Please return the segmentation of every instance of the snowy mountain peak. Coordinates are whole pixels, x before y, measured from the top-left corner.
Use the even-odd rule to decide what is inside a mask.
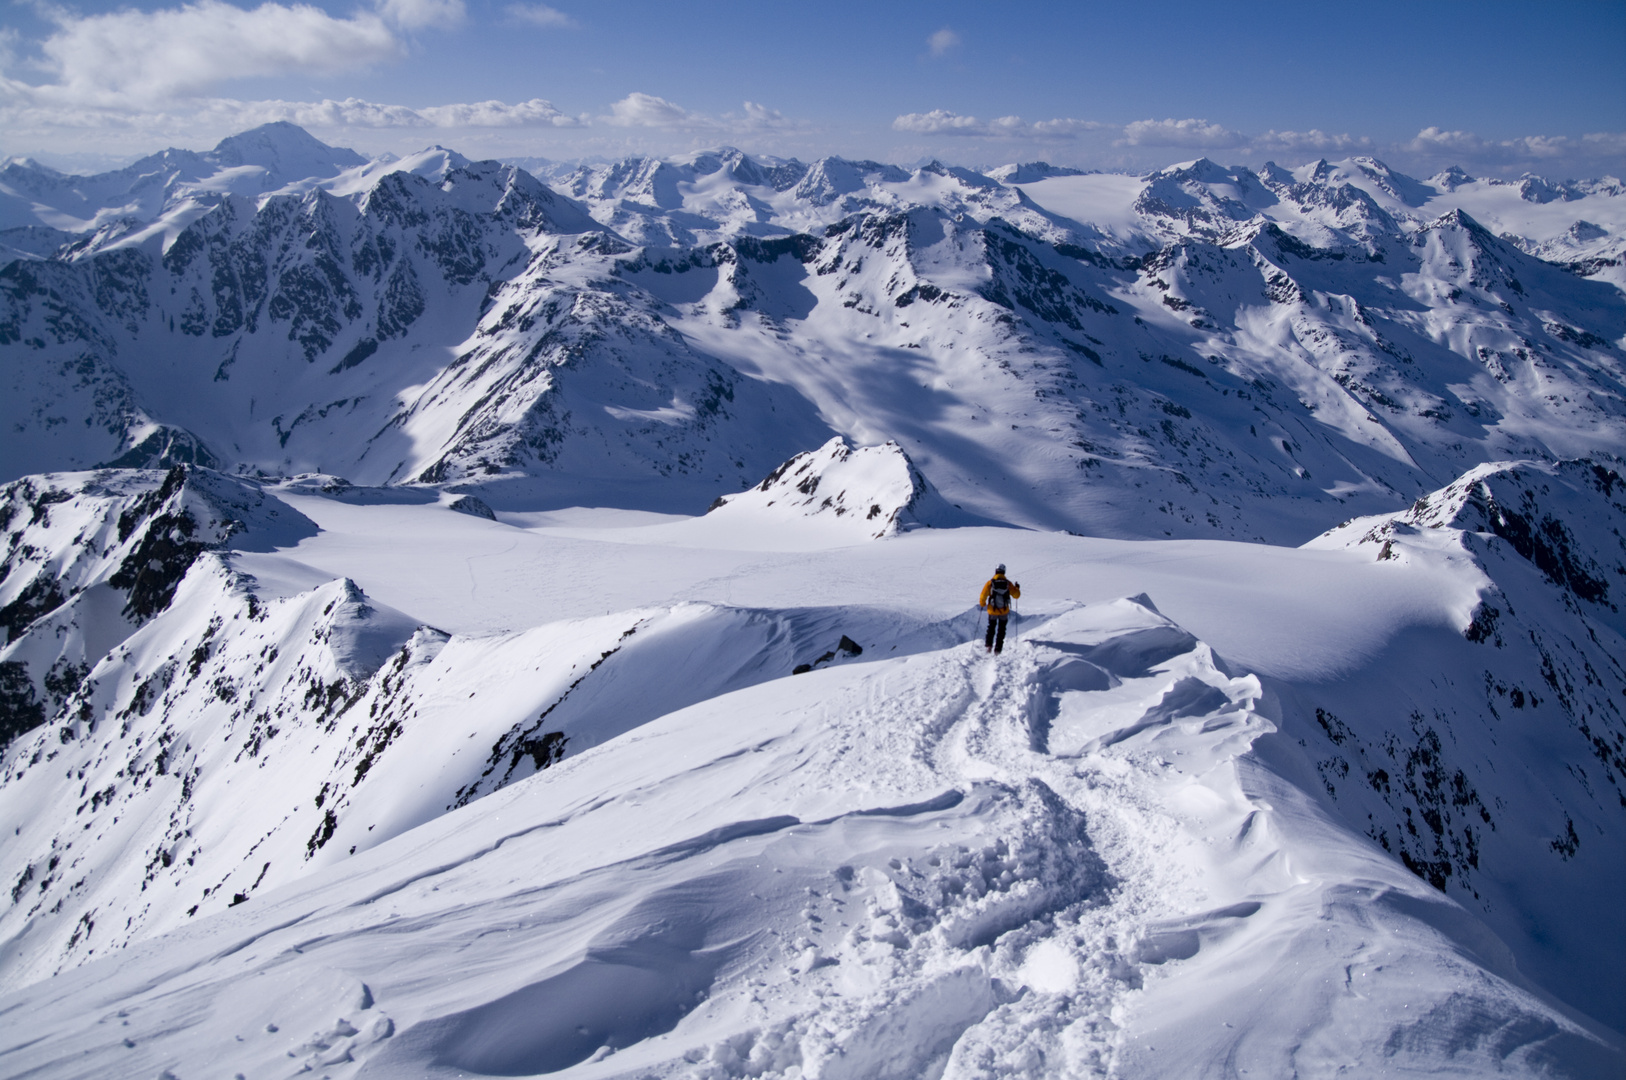
[[[324,149],[275,126],[97,178],[0,169],[0,211],[34,214],[0,238],[0,464],[0,711],[0,1014],[29,1036],[0,1046],[4,1075],[526,1075],[715,1079],[1619,1074],[1626,932],[1618,916],[1626,776],[1626,370],[1626,195],[1615,181],[1414,181],[1371,158],[1252,170],[1203,159],[1141,177],[1018,165],[995,173],[825,158],[807,165],[720,148],[534,173],[434,146],[399,162],[286,164]],[[1002,655],[986,652],[976,590],[999,561],[1024,588]],[[273,170],[334,167],[269,190]]]
[[[850,533],[854,539],[877,539],[890,536],[911,525],[942,523],[954,514],[896,443],[854,448],[837,436],[818,449],[798,454],[777,468],[753,488],[739,494],[720,497],[710,508],[710,516],[744,529],[756,524],[789,523],[835,533]]]
[[[986,171],[985,175],[1002,183],[1010,185],[1035,182],[1052,177],[1086,175],[1088,171],[1062,166],[1056,166],[1044,161],[1006,164]]]
[[[364,165],[368,160],[350,149],[330,146],[313,137],[301,127],[285,121],[277,121],[223,139],[206,157],[226,167],[258,166],[274,181],[288,182],[313,177],[331,176],[344,169]]]
[[[1452,165],[1434,176],[1427,181],[1429,185],[1446,192],[1453,192],[1459,187],[1477,182],[1475,178],[1458,166]]]
[[[1428,529],[1454,536],[1470,533],[1493,545],[1500,542],[1532,567],[1548,585],[1567,594],[1592,617],[1626,637],[1626,550],[1620,542],[1620,524],[1626,520],[1626,483],[1617,467],[1593,459],[1553,462],[1493,462],[1474,467],[1448,486],[1420,498],[1407,511],[1346,524],[1313,541],[1318,547],[1339,543],[1376,548],[1379,561],[1402,557],[1409,539]]]

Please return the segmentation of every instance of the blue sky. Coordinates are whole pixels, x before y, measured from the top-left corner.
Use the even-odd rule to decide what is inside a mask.
[[[270,119],[293,119],[323,139],[371,153],[445,144],[470,155],[570,157],[675,152],[720,144],[804,159],[828,153],[910,162],[930,156],[973,165],[1039,158],[1084,167],[1141,169],[1206,154],[1223,161],[1285,163],[1368,152],[1417,172],[1455,161],[1478,173],[1588,175],[1626,167],[1626,4],[1618,2],[1208,3],[805,3],[471,0],[375,0],[317,5],[214,1],[65,4],[13,2],[0,13],[0,151],[91,167],[170,145],[206,148],[225,135]]]

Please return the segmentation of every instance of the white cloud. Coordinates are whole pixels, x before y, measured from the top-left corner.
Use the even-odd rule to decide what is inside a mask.
[[[379,0],[378,7],[379,13],[387,20],[395,25],[408,30],[435,27],[447,27],[456,25],[464,19],[465,9],[463,0]]]
[[[458,103],[417,108],[372,102],[357,98],[308,102],[277,100],[244,101],[224,98],[193,99],[185,110],[139,113],[97,108],[46,106],[0,106],[0,126],[32,129],[47,128],[165,130],[176,127],[223,132],[239,131],[276,121],[285,121],[309,128],[325,129],[524,128],[577,128],[585,126],[587,118],[567,116],[543,98],[510,104],[499,101]]]
[[[673,103],[657,96],[638,92],[634,92],[610,106],[611,114],[603,119],[609,124],[626,127],[679,128],[706,126],[704,119]]]
[[[1178,120],[1171,119],[1135,121],[1125,126],[1120,145],[1143,146],[1160,146],[1207,149],[1222,149],[1242,146],[1248,141],[1242,134],[1206,120],[1189,118]]]
[[[1059,118],[1045,121],[1036,121],[1029,126],[1029,133],[1039,137],[1052,138],[1068,138],[1087,132],[1101,130],[1110,126],[1101,122],[1081,120],[1070,118]]]
[[[1402,149],[1431,157],[1452,156],[1467,162],[1477,162],[1480,166],[1497,165],[1537,164],[1558,160],[1591,161],[1608,166],[1608,156],[1626,150],[1626,133],[1593,133],[1576,140],[1565,136],[1532,135],[1502,140],[1487,140],[1471,132],[1429,126],[1423,129]]]
[[[782,112],[751,101],[744,101],[743,106],[743,117],[735,118],[731,114],[725,117],[725,121],[731,122],[736,130],[744,132],[771,132],[804,130],[807,125],[803,122],[792,120],[784,116]]]
[[[181,7],[146,12],[129,9],[82,18],[57,8],[45,9],[56,28],[40,45],[41,58],[34,65],[52,78],[38,86],[0,75],[0,93],[10,98],[119,107],[129,102],[156,103],[190,95],[231,79],[298,73],[333,73],[398,59],[404,48],[392,25],[425,25],[412,20],[444,19],[461,10],[461,0],[387,0],[389,21],[374,12],[361,12],[340,20],[311,5],[268,2],[248,11],[217,0],[196,0]]]
[[[509,6],[504,10],[515,20],[546,28],[572,28],[579,25],[573,17],[548,5],[539,3],[529,4],[516,3]]]
[[[943,27],[930,35],[926,40],[932,56],[941,57],[958,47],[961,43],[959,35],[949,27]]]
[[[945,110],[937,109],[927,113],[911,113],[898,116],[892,123],[894,130],[923,134],[985,134],[985,126],[974,117],[956,114]]]
[[[1279,131],[1271,130],[1247,140],[1253,150],[1264,152],[1281,151],[1309,151],[1318,153],[1369,152],[1375,148],[1372,139],[1365,137],[1355,137],[1348,134],[1330,135],[1318,129],[1313,129],[1307,132]]]
[[[1002,117],[985,122],[975,117],[939,109],[926,113],[911,113],[898,116],[892,123],[893,130],[918,134],[970,136],[1001,138],[1068,139],[1087,131],[1097,130],[1107,126],[1098,122],[1064,118],[1029,123],[1014,115]]]
[[[1585,134],[1582,138],[1583,143],[1587,148],[1596,152],[1626,155],[1626,132],[1614,132],[1612,133],[1593,133]]]
[[[1558,157],[1574,149],[1574,141],[1564,136],[1527,136],[1505,140],[1486,140],[1474,133],[1458,130],[1445,130],[1431,125],[1420,132],[1405,148],[1418,152],[1439,152],[1472,155],[1480,158],[1512,161]]]
[[[568,116],[554,107],[551,102],[538,98],[510,105],[496,100],[469,104],[458,104],[429,107],[418,110],[435,127],[580,127],[585,125],[584,118]]]
[[[543,98],[511,104],[495,101],[414,108],[369,102],[351,97],[342,101],[300,102],[273,101],[241,102],[218,100],[209,103],[208,111],[216,115],[238,113],[237,124],[251,126],[282,119],[303,126],[325,128],[359,127],[368,128],[506,128],[529,127],[559,128],[584,126],[581,118],[567,116]],[[228,116],[218,117],[229,122]]]
[[[1471,133],[1462,131],[1446,131],[1433,125],[1420,131],[1407,148],[1420,151],[1433,150],[1477,150],[1483,146],[1483,141]]]
[[[661,97],[640,92],[634,92],[610,106],[610,114],[597,118],[605,124],[615,127],[661,129],[724,136],[785,133],[809,130],[805,122],[787,118],[780,111],[749,100],[742,104],[742,112],[714,116],[692,111]]]

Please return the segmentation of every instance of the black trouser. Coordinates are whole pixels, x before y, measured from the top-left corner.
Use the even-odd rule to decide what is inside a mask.
[[[985,641],[985,646],[990,647],[997,653],[1002,651],[1006,633],[1007,614],[994,615],[990,613]]]

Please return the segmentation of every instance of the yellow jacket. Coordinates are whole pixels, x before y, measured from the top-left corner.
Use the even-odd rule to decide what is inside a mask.
[[[979,606],[987,608],[989,615],[1007,615],[1010,610],[1008,606],[1000,609],[988,608],[989,600],[995,580],[1005,579],[1008,583],[1009,595],[1013,598],[1019,598],[1021,594],[1019,585],[1015,582],[1005,578],[1005,575],[996,575],[995,578],[989,580],[982,589],[979,600]]]

